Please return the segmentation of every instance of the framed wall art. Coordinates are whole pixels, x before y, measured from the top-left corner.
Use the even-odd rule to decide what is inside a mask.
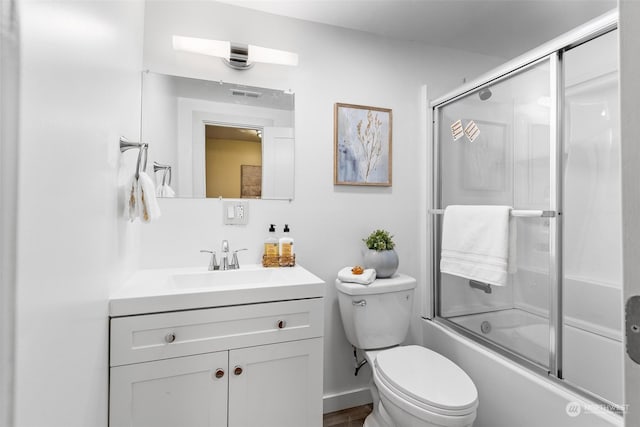
[[[392,186],[392,110],[388,109],[356,105],[336,103],[334,113],[334,185]]]

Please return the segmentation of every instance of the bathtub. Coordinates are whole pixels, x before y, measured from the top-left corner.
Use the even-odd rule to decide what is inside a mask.
[[[549,323],[547,319],[520,309],[507,309],[491,312],[474,314],[449,318],[449,320],[463,327],[536,363],[543,366],[548,366],[549,358]]]
[[[619,406],[623,402],[622,380],[623,376],[622,307],[621,285],[616,281],[605,282],[566,273],[563,279],[563,353],[562,376],[566,383],[585,390]],[[494,287],[491,295],[470,287],[467,279],[446,275],[442,277],[443,317],[543,367],[547,367],[549,363],[549,324],[548,315],[549,295],[548,276],[546,272],[520,267],[513,286]]]
[[[474,341],[459,334],[440,322],[423,319],[423,335],[425,346],[451,359],[469,374],[478,389],[480,402],[475,427],[532,427],[549,426],[560,427],[623,426],[622,417],[576,394],[559,384],[522,366]],[[491,330],[487,332],[495,342],[507,343],[509,347],[547,364],[548,352],[548,324],[545,318],[519,309],[513,309],[458,317],[457,323],[482,334],[482,321],[491,323]],[[565,356],[576,359],[565,360],[565,364],[570,362],[574,364],[570,375],[609,376],[609,369],[586,370],[587,364],[578,359],[590,359],[589,354],[597,353],[594,357],[613,357],[598,346],[613,346],[615,351],[615,343],[597,340],[607,340],[590,332],[586,333],[578,328],[566,326],[565,331],[565,340],[572,343],[577,342],[584,346],[580,351],[570,352]],[[618,385],[600,389],[600,393],[620,393]],[[612,370],[620,366],[620,360],[610,364]],[[601,378],[594,381],[601,385]],[[571,411],[577,405],[580,409]]]
[[[622,381],[623,377],[622,366],[622,338],[619,331],[604,330],[601,325],[592,324],[574,318],[566,317],[563,332],[564,347],[563,374],[564,379],[571,384],[587,390],[615,404],[622,405]],[[453,322],[544,367],[548,367],[549,357],[549,322],[547,318],[522,309],[515,308],[485,313],[474,314],[449,318]]]

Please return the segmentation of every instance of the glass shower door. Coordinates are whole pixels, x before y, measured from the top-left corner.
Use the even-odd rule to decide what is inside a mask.
[[[563,225],[564,229],[563,244],[563,377],[567,382],[596,394],[613,403],[622,404],[622,360],[623,354],[621,328],[622,276],[622,251],[620,153],[617,42],[617,30],[564,52],[565,129]]]
[[[439,206],[443,208],[449,205],[507,205],[517,209],[550,210],[550,162],[552,121],[551,61],[547,58],[529,67],[453,100],[438,108],[437,115],[439,134],[439,161],[440,169]],[[517,230],[516,272],[510,276],[507,286],[475,286],[467,279],[451,275],[438,273],[439,283],[438,315],[545,369],[549,367],[549,314],[551,275],[549,243],[549,218],[515,218]],[[463,129],[475,126],[477,130],[466,135]],[[458,128],[463,133],[456,139]]]
[[[623,406],[623,367],[624,353],[622,299],[622,184],[618,57],[618,31],[613,23],[604,23],[587,36],[581,35],[572,42],[557,46],[555,53],[521,68],[499,70],[494,80],[480,82],[476,89],[459,93],[434,105],[437,134],[434,155],[434,214],[450,205],[508,205],[517,210],[549,211],[548,215],[511,218],[517,227],[515,272],[511,273],[505,286],[488,285],[439,272],[442,215],[433,215],[436,317],[457,331],[548,377],[561,381],[568,388],[619,412]]]

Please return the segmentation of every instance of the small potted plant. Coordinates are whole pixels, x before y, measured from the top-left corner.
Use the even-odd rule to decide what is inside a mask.
[[[399,260],[396,251],[394,250],[395,244],[392,239],[393,237],[387,230],[375,230],[365,239],[363,239],[368,249],[364,255],[364,263],[366,268],[375,268],[377,278],[387,278],[392,276],[397,270],[399,264]]]

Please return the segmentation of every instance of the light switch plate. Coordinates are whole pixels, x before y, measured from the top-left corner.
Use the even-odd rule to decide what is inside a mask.
[[[246,225],[248,222],[248,202],[244,201],[237,201],[232,200],[228,201],[223,201],[223,212],[224,224],[229,225]]]

